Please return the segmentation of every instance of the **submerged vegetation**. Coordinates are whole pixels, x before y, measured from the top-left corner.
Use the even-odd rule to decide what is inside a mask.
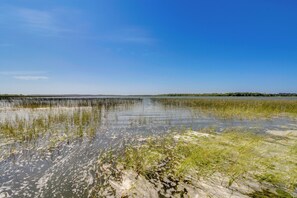
[[[192,189],[197,195],[201,189],[210,196],[217,190],[211,189],[203,189],[208,182],[217,182],[216,187],[222,193],[229,190],[239,193],[239,194],[254,197],[283,197],[291,197],[296,194],[297,182],[297,163],[296,146],[297,138],[296,134],[290,134],[284,137],[265,134],[257,134],[247,131],[242,131],[238,129],[230,129],[220,134],[215,133],[207,129],[202,132],[189,131],[181,134],[174,134],[161,138],[149,138],[145,143],[135,146],[128,146],[123,153],[118,159],[115,167],[123,167],[118,171],[125,175],[131,170],[141,177],[145,178],[146,181],[155,185],[155,189],[160,194],[166,196],[175,194],[184,195]],[[130,195],[137,192],[138,185],[144,185],[135,179],[130,186],[126,187],[125,192],[121,190],[122,195]],[[184,188],[181,192],[179,188],[180,184]],[[120,186],[122,182],[128,181],[118,181]]]
[[[162,98],[155,98],[154,101],[158,102],[166,107],[171,106],[177,106],[190,108],[189,109],[194,112],[197,111],[210,114],[220,118],[237,118],[246,119],[267,118],[271,118],[277,116],[288,116],[297,117],[297,100],[275,100],[253,99],[243,99],[221,98],[202,98],[196,99]]]

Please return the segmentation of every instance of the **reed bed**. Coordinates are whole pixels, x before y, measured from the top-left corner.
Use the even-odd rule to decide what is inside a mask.
[[[138,102],[142,99],[136,98],[125,98],[118,100],[120,99],[114,98],[65,98],[59,98],[51,97],[53,98],[33,97],[16,97],[18,98],[1,99],[0,97],[0,108],[27,108],[32,109],[39,108],[62,107],[92,107],[104,105],[110,108],[112,108],[119,105],[130,105],[136,102]]]
[[[79,99],[75,100],[63,99],[49,99],[37,98],[29,99],[27,98],[23,100],[2,101],[2,107],[0,110],[2,114],[0,122],[0,133],[6,137],[24,141],[34,139],[47,132],[52,132],[56,130],[62,131],[73,130],[73,128],[80,128],[91,127],[95,124],[100,124],[101,110],[103,109],[106,111],[117,108],[120,104],[121,108],[128,108],[128,106],[136,102],[132,100],[94,99]]]
[[[21,117],[17,116],[13,119],[8,119],[0,124],[1,135],[7,138],[12,138],[16,140],[21,142],[26,141],[30,141],[38,138],[42,138],[44,134],[48,133],[52,134],[62,132],[65,134],[75,131],[82,128],[86,129],[96,124],[96,125],[100,124],[100,108],[78,108],[70,110],[63,110],[59,109],[51,110],[47,112],[39,113],[29,112],[29,117]]]
[[[78,138],[93,138],[100,129],[102,120],[103,118],[109,110],[117,110],[117,108],[130,108],[130,105],[140,101],[136,99],[125,99],[121,100],[111,99],[52,99],[37,98],[27,99],[16,99],[11,101],[5,100],[1,100],[0,115],[0,152],[1,156],[0,160],[6,156],[10,155],[12,147],[21,150],[26,147],[38,149],[42,148],[44,149],[57,147],[56,146],[60,143]]]
[[[297,117],[297,100],[273,99],[275,100],[263,99],[245,99],[223,98],[202,98],[198,99],[164,98],[155,98],[154,101],[164,105],[165,108],[169,106],[173,106],[186,107],[193,111],[201,111],[199,112],[210,114],[217,117],[222,118],[256,119],[261,118],[270,118],[280,116]]]

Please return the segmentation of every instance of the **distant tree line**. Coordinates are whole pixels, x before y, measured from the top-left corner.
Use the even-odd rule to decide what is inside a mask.
[[[214,96],[223,97],[269,97],[297,97],[297,93],[266,93],[248,92],[234,92],[230,93],[203,93],[199,94],[193,93],[179,93],[161,94],[157,96],[168,96],[172,97],[185,96],[193,97],[194,96],[203,96],[216,97]],[[18,94],[20,95],[14,94],[0,94],[0,100],[6,100],[16,98],[36,97],[45,97],[60,96],[58,95],[26,95]],[[72,97],[79,96],[83,96],[81,95],[71,95]]]
[[[0,99],[8,99],[15,98],[24,97],[24,95],[18,94],[20,95],[16,94],[0,94]]]
[[[168,94],[162,94],[158,96],[161,96],[198,96],[209,96],[234,97],[295,97],[293,96],[297,97],[297,93],[266,93],[248,92],[234,92],[230,93],[207,93],[197,94],[193,93],[189,94],[182,94],[178,93]]]

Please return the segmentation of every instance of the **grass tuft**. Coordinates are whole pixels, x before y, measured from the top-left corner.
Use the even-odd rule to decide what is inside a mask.
[[[183,181],[189,176],[199,179],[207,178],[218,173],[229,179],[229,187],[235,182],[244,180],[246,178],[252,178],[260,183],[266,183],[286,192],[293,192],[296,187],[297,179],[297,156],[291,150],[293,144],[295,148],[296,139],[280,138],[275,138],[270,135],[261,135],[245,131],[241,132],[236,129],[230,129],[221,134],[208,133],[201,136],[194,135],[189,132],[181,135],[171,135],[167,137],[155,139],[150,139],[142,145],[136,147],[134,146],[129,147],[125,150],[125,154],[120,157],[119,162],[127,169],[131,169],[144,176],[148,179],[154,178],[158,173],[158,177],[172,177],[178,180]]]

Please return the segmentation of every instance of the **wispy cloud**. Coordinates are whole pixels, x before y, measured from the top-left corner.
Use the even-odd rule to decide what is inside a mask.
[[[19,80],[46,80],[50,78],[45,74],[48,72],[40,71],[3,71],[1,72],[0,70],[0,75],[11,77],[11,78]]]
[[[6,7],[1,6],[0,9],[0,24],[5,27],[10,28],[19,29],[31,33],[36,33],[43,36],[60,36],[66,33],[71,33],[75,32],[73,28],[74,22],[68,22],[72,20],[67,20],[70,16],[76,19],[77,12],[71,10],[61,9],[49,9],[45,10],[41,9],[35,9],[22,7],[4,6]]]
[[[119,41],[131,43],[146,44],[152,44],[156,42],[156,40],[150,37],[124,37]]]
[[[48,35],[57,34],[63,32],[71,32],[71,30],[66,28],[59,24],[59,20],[54,11],[49,11],[37,10],[25,8],[17,8],[16,7],[15,12],[19,18],[22,26],[32,31],[47,33]]]
[[[24,23],[24,25],[26,25],[30,27],[38,29],[47,30],[56,29],[54,24],[54,20],[52,15],[49,12],[36,10],[23,8],[17,8],[16,11],[20,18]]]
[[[16,76],[29,75],[42,75],[48,73],[45,71],[0,71],[0,75],[12,76]]]
[[[28,76],[13,76],[13,78],[20,80],[45,80],[50,79],[46,76],[30,76],[26,75]]]
[[[96,40],[102,42],[110,42],[128,44],[153,45],[158,42],[157,40],[146,27],[133,26],[109,27],[100,27],[96,24],[92,24],[92,21],[85,19],[83,12],[77,9],[62,8],[42,9],[30,8],[26,7],[0,6],[0,25],[4,27],[28,33],[35,34],[42,36],[61,37],[81,39],[87,39]],[[94,27],[90,29],[100,29],[100,31],[93,32],[87,27],[92,26]],[[2,47],[6,46],[4,43]]]
[[[107,33],[107,36],[103,36],[102,39],[103,40],[112,42],[123,43],[137,44],[150,45],[154,44],[157,42],[157,38],[156,40],[147,29],[138,27],[130,27],[126,28],[122,28],[118,30],[115,30],[112,32]]]

